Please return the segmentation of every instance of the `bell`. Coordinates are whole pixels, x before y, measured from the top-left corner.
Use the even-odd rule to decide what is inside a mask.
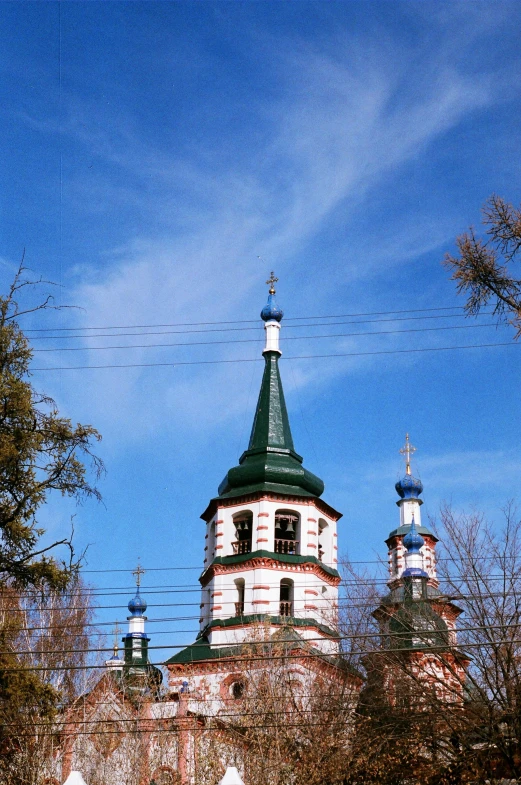
[[[294,534],[295,532],[294,525],[292,521],[289,521],[287,524],[286,529],[286,533],[290,534]]]
[[[235,525],[235,527],[237,531],[241,531],[243,527],[243,523],[242,521],[238,521]]]

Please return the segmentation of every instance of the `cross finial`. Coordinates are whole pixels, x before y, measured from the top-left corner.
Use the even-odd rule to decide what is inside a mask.
[[[406,468],[406,474],[411,475],[410,461],[413,453],[416,452],[416,448],[410,444],[409,438],[409,434],[406,432],[406,438],[405,445],[398,451],[405,456]]]
[[[270,278],[265,282],[270,286],[269,293],[270,294],[275,294],[276,292],[275,287],[274,289],[274,284],[278,282],[279,278],[275,277],[273,270],[271,273]]]
[[[139,556],[138,559],[138,563],[137,568],[133,571],[132,572],[133,576],[135,576],[137,588],[139,589],[141,582],[141,576],[145,574],[145,570],[141,567]]]
[[[113,650],[114,656],[117,656],[119,649],[118,641],[119,637],[119,635],[122,631],[122,630],[119,626],[118,621],[116,621],[116,622],[113,629],[114,637],[114,645]]]

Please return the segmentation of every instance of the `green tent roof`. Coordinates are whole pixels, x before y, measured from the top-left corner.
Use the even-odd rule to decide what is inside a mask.
[[[264,351],[265,367],[248,448],[240,458],[239,465],[229,470],[218,488],[219,498],[228,498],[259,490],[275,490],[280,489],[282,493],[318,497],[324,492],[324,482],[302,466],[302,457],[295,452],[278,365],[279,353],[275,351]]]

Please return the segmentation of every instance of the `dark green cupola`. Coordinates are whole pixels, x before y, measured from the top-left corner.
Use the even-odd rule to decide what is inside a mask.
[[[281,354],[278,341],[281,321],[283,314],[274,299],[275,292],[272,280],[268,301],[261,314],[266,330],[266,346],[264,350],[265,367],[248,448],[239,459],[239,465],[229,470],[219,487],[219,498],[228,498],[260,491],[270,491],[290,495],[319,497],[323,492],[325,486],[322,480],[302,466],[303,458],[295,451],[284,396],[278,363]]]

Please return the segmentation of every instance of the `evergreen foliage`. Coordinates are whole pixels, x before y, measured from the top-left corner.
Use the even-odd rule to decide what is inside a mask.
[[[102,438],[91,425],[73,425],[69,419],[60,416],[53,399],[35,390],[30,382],[31,347],[18,322],[19,317],[26,312],[20,309],[17,300],[22,289],[35,283],[23,280],[24,269],[21,265],[7,295],[0,297],[0,586],[13,579],[19,586],[35,586],[44,582],[50,587],[63,589],[76,565],[71,539],[64,539],[42,547],[40,542],[45,531],[38,525],[37,514],[51,491],[56,490],[79,501],[87,497],[100,498],[99,491],[88,481],[84,461],[88,459],[97,477],[103,469],[101,460],[92,454],[92,443]],[[60,544],[69,549],[69,563],[60,563],[50,554]],[[48,300],[30,311],[50,307]]]

